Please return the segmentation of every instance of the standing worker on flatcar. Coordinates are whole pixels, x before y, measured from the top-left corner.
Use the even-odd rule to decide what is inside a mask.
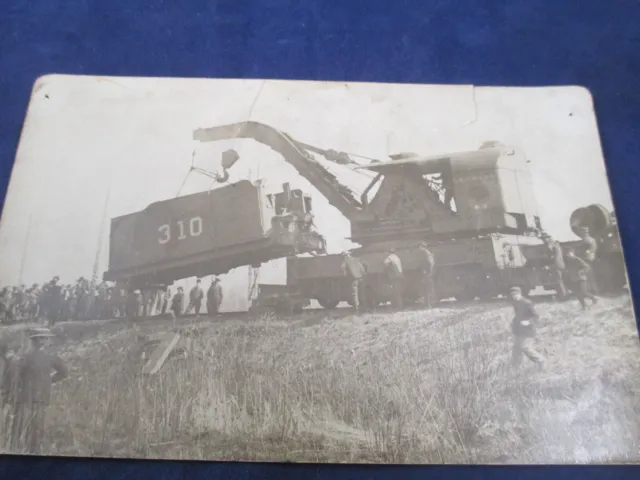
[[[403,305],[404,276],[402,263],[399,257],[398,257],[394,248],[388,248],[388,254],[383,263],[386,272],[391,295],[392,304],[394,308],[401,309]]]
[[[343,258],[342,269],[343,275],[349,279],[351,284],[351,302],[356,312],[360,311],[362,305],[363,295],[363,283],[367,273],[367,269],[366,266],[359,258],[353,257],[349,251],[345,251],[343,254]]]
[[[428,308],[432,308],[435,301],[436,301],[434,276],[435,274],[435,259],[426,242],[421,242],[419,246],[419,269],[421,276],[423,295],[424,295],[423,299],[424,305]]]

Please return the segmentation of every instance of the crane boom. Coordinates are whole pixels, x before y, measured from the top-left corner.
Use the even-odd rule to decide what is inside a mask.
[[[247,121],[238,123],[206,128],[197,129],[193,135],[194,140],[202,142],[209,142],[241,138],[252,139],[267,146],[282,155],[285,161],[292,165],[300,175],[309,181],[328,200],[330,204],[341,212],[347,219],[351,220],[355,218],[361,213],[363,205],[351,189],[340,183],[337,178],[318,162],[309,152],[309,149],[317,153],[327,153],[326,157],[330,159],[336,152],[325,151],[316,147],[311,147],[296,141],[287,134],[270,126],[254,121]]]

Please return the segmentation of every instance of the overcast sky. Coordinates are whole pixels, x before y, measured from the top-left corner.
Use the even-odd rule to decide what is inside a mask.
[[[327,237],[333,252],[348,247],[349,223],[275,152],[251,140],[239,139],[202,145],[191,138],[195,129],[251,119],[274,126],[305,143],[381,159],[398,152],[410,151],[425,155],[476,149],[483,141],[496,140],[522,148],[529,160],[544,227],[560,239],[572,238],[567,219],[574,208],[597,202],[611,209],[611,201],[591,98],[586,90],[576,87],[540,88],[493,88],[299,82],[244,80],[142,79],[48,76],[35,84],[0,225],[0,284],[16,284],[21,278],[24,283],[41,283],[58,274],[66,284],[81,276],[91,276],[103,223],[99,275],[108,267],[108,224],[102,216],[108,191],[107,219],[145,208],[149,203],[176,196],[188,170],[195,150],[195,165],[217,171],[221,152],[231,147],[239,151],[241,159],[234,167],[231,180],[264,178],[274,191],[285,181],[310,192],[314,198],[318,227]],[[244,268],[223,279],[229,295],[224,309],[244,308],[248,274]],[[201,192],[211,187],[211,179],[192,173],[179,193]],[[263,267],[260,281],[284,283],[283,261]]]

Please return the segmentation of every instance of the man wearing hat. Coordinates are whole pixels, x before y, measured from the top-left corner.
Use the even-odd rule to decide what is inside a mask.
[[[552,262],[552,266],[551,266],[556,284],[556,291],[559,299],[564,299],[567,295],[567,291],[564,280],[565,266],[564,255],[559,242],[555,241],[552,236],[546,233],[543,233],[542,237],[548,249]]]
[[[538,315],[532,302],[528,299],[524,298],[520,287],[515,286],[510,289],[510,295],[514,312],[511,329],[513,335],[512,364],[515,368],[520,365],[523,354],[542,369],[544,360],[542,355],[534,348],[535,330],[535,325],[538,321]]]
[[[177,292],[171,299],[171,313],[174,318],[182,315],[183,310],[184,306],[184,292],[183,287],[178,287]]]
[[[218,315],[219,311],[223,298],[223,293],[219,278],[215,276],[207,292],[207,312],[209,316],[213,316]]]
[[[434,285],[435,261],[432,252],[430,251],[426,242],[421,242],[419,246],[419,270],[421,274],[422,284],[424,295],[424,303],[427,308],[432,308],[433,304],[436,300]]]
[[[589,282],[590,278],[590,273],[592,269],[588,262],[576,255],[574,249],[569,249],[566,256],[566,260],[569,276],[574,286],[572,289],[577,297],[584,311],[588,308],[586,301],[587,298],[591,300],[592,304],[597,303],[598,299],[592,292]]]
[[[399,257],[398,257],[394,248],[388,248],[388,255],[383,262],[388,279],[391,296],[392,304],[394,308],[401,309],[403,306],[403,288],[404,278],[402,262]]]
[[[343,253],[343,262],[341,267],[344,276],[348,278],[351,284],[351,302],[356,312],[360,311],[362,305],[363,293],[363,284],[367,271],[366,265],[358,258],[352,256],[348,250]]]
[[[15,402],[13,406],[11,432],[11,452],[20,453],[38,454],[44,437],[45,415],[47,406],[49,405],[52,385],[68,376],[68,371],[64,363],[58,356],[44,351],[43,347],[47,339],[54,335],[46,328],[35,328],[28,331],[31,344],[31,348],[15,362],[15,374],[14,394]]]
[[[43,287],[43,292],[44,314],[50,325],[55,324],[61,312],[62,302],[62,290],[58,282],[60,278],[59,276],[54,276],[52,280]]]
[[[201,286],[201,280],[202,279],[198,278],[194,287],[190,291],[189,298],[190,296],[189,304],[186,311],[190,312],[194,308],[196,315],[199,315],[203,298],[204,298],[204,292]]]

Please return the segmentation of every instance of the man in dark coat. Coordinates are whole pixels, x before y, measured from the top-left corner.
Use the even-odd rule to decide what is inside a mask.
[[[207,311],[209,316],[214,316],[218,314],[223,298],[223,291],[218,277],[215,277],[209,288],[207,292]]]
[[[343,275],[349,279],[351,286],[351,302],[356,312],[360,311],[362,305],[363,295],[363,284],[367,271],[366,265],[358,258],[352,256],[350,252],[346,251],[343,254],[343,258],[342,269]]]
[[[512,320],[511,329],[513,337],[512,360],[512,364],[515,368],[520,365],[523,354],[533,362],[537,364],[542,368],[544,361],[544,357],[534,348],[534,341],[536,334],[535,328],[539,318],[535,308],[533,304],[530,300],[523,297],[520,287],[515,286],[510,289],[510,293],[512,304],[514,311],[514,316]]]
[[[171,310],[172,316],[176,317],[182,315],[183,310],[184,306],[184,291],[182,287],[178,287],[177,293],[172,297],[171,302]]]
[[[46,306],[45,311],[46,318],[50,325],[52,325],[56,323],[60,317],[62,305],[62,289],[60,285],[58,285],[59,277],[56,276],[42,289],[45,296],[44,301]]]
[[[204,292],[201,286],[201,279],[198,278],[195,286],[191,290],[189,296],[190,296],[189,303],[187,310],[190,312],[192,308],[195,309],[195,314],[199,315],[203,298],[204,298]]]
[[[31,349],[14,362],[15,369],[12,374],[17,381],[13,384],[14,398],[11,432],[11,453],[22,453],[39,454],[44,435],[45,415],[50,399],[52,385],[68,376],[68,371],[62,360],[57,356],[44,351],[45,340],[53,335],[48,329],[44,328],[30,330]]]
[[[568,273],[573,285],[572,291],[573,290],[581,305],[584,311],[588,308],[586,301],[586,299],[590,299],[593,304],[597,303],[598,299],[593,293],[589,282],[591,267],[588,262],[576,255],[574,249],[569,249],[566,256],[566,261]]]

